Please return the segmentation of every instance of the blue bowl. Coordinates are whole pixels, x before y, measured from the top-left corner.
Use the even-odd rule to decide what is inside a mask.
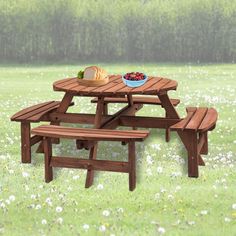
[[[144,85],[148,78],[145,74],[145,76],[143,80],[134,81],[128,80],[127,80],[122,76],[123,83],[128,86],[131,87],[138,87]]]

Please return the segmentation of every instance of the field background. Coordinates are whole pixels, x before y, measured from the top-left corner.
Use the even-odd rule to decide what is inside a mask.
[[[136,70],[152,75],[164,76],[177,80],[179,84],[177,91],[171,91],[170,96],[174,98],[180,98],[181,102],[177,109],[181,116],[185,116],[185,106],[200,106],[215,107],[219,113],[219,118],[216,129],[209,134],[209,155],[204,158],[206,166],[200,168],[200,175],[198,179],[188,178],[186,167],[187,163],[185,150],[176,134],[172,132],[170,143],[165,142],[164,131],[151,129],[151,136],[143,143],[137,143],[137,156],[138,160],[137,173],[138,180],[135,192],[128,192],[128,176],[124,174],[105,172],[97,172],[94,184],[89,190],[84,188],[86,172],[82,170],[59,169],[55,171],[55,179],[49,184],[44,183],[44,174],[43,155],[33,153],[33,164],[20,164],[20,132],[19,123],[9,121],[10,116],[22,108],[36,103],[53,99],[58,100],[62,99],[63,93],[53,91],[52,84],[55,80],[76,75],[77,71],[87,65],[81,64],[76,66],[10,66],[0,67],[0,108],[1,112],[0,123],[1,138],[0,161],[1,170],[0,177],[0,234],[9,235],[158,235],[165,230],[165,235],[236,235],[236,211],[233,207],[236,202],[236,135],[235,107],[236,73],[235,65],[226,64],[216,65],[209,65],[135,64],[98,64],[113,74]],[[123,146],[118,143],[107,143],[100,143],[99,158],[104,159],[125,160],[127,156],[127,146]],[[75,142],[62,142],[54,147],[55,153],[76,156],[87,155],[86,151],[76,151]],[[76,98],[74,107],[69,110],[76,112],[86,112],[91,113],[95,111],[95,105],[90,104],[90,98]],[[162,110],[153,106],[146,106],[137,114],[142,115],[165,115]],[[114,112],[120,106],[112,105],[109,111]]]
[[[0,0],[0,235],[41,235],[77,235],[144,236],[148,235],[227,236],[236,236],[236,114],[236,0],[85,0]],[[209,154],[204,159],[207,165],[200,168],[200,177],[196,179],[188,178],[186,152],[176,134],[172,133],[170,142],[166,144],[164,130],[150,129],[152,135],[143,143],[137,143],[137,186],[134,192],[128,192],[128,178],[126,174],[97,172],[94,184],[89,190],[84,188],[86,172],[82,170],[56,169],[54,181],[49,184],[44,184],[44,170],[43,155],[34,153],[37,147],[33,147],[33,159],[32,164],[20,164],[20,123],[10,122],[10,117],[16,112],[25,107],[48,100],[62,100],[63,93],[53,91],[52,86],[54,81],[73,76],[88,65],[99,65],[112,74],[122,74],[133,71],[140,71],[150,75],[167,77],[178,81],[178,90],[169,92],[172,98],[179,98],[181,102],[177,109],[182,118],[186,115],[185,107],[190,106],[215,107],[219,114],[216,129],[209,134]],[[100,143],[98,156],[102,159],[127,160],[127,147],[116,143]],[[74,142],[64,141],[59,145],[54,145],[54,152],[58,154],[84,157],[88,155],[87,151],[77,151]],[[75,98],[75,104],[69,111],[76,112],[91,113],[95,112],[95,105],[90,103],[90,98]],[[164,112],[160,107],[145,106],[137,115],[164,116]],[[121,105],[110,105],[110,113],[115,112]]]

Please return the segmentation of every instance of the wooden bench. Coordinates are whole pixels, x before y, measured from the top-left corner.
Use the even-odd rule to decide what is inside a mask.
[[[198,172],[198,165],[206,165],[202,159],[201,154],[208,154],[208,138],[207,133],[215,128],[218,115],[216,110],[213,108],[202,108],[190,107],[186,109],[187,113],[187,117],[183,119],[179,122],[171,126],[171,130],[177,131],[183,142],[187,150],[188,154],[188,173],[189,177],[198,177],[199,173]]]
[[[133,96],[133,103],[136,104],[143,104],[154,105],[158,105],[162,106],[161,102],[157,96],[156,97],[146,96]],[[108,104],[111,103],[128,103],[128,101],[127,97],[106,97],[104,100],[104,107],[103,114],[108,114]],[[173,106],[177,106],[180,102],[180,100],[178,99],[170,99],[171,102]],[[170,130],[168,127],[166,130],[166,142],[169,142],[170,138]],[[91,100],[92,103],[96,103],[98,102],[98,98],[95,98]],[[167,114],[166,113],[166,118],[168,118]]]
[[[22,163],[31,163],[31,146],[41,141],[42,139],[41,137],[36,135],[31,137],[30,133],[31,127],[30,123],[36,123],[42,121],[48,121],[50,120],[48,116],[49,114],[50,113],[54,111],[59,107],[60,103],[59,101],[50,101],[35,105],[24,109],[18,112],[11,117],[11,121],[21,122],[21,151]],[[73,103],[70,104],[73,105]]]
[[[43,137],[44,142],[45,164],[45,180],[47,183],[53,180],[53,171],[52,167],[80,168],[83,169],[92,170],[109,171],[118,172],[129,173],[129,190],[131,191],[135,189],[136,181],[135,153],[135,141],[142,141],[148,136],[149,132],[147,131],[127,131],[119,130],[97,129],[73,128],[67,127],[48,125],[44,125],[32,129],[32,133],[38,136]],[[96,141],[124,141],[128,143],[128,162],[114,161],[100,160],[96,160],[91,158],[92,149],[90,150],[90,154],[89,159],[82,159],[67,157],[52,156],[52,150],[51,139],[53,138],[58,138],[87,140]],[[85,185],[85,187],[89,187],[91,185]]]

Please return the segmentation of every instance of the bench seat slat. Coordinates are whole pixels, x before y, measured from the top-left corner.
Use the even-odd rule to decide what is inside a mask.
[[[19,121],[20,117],[28,113],[43,107],[54,102],[55,101],[48,101],[50,102],[46,102],[39,104],[28,107],[24,109],[23,109],[12,116],[11,119],[13,121]]]
[[[133,102],[136,104],[140,104],[161,105],[161,101],[156,97],[149,97],[137,96],[133,96]],[[119,98],[113,97],[107,97],[104,99],[104,103],[127,103],[128,101],[126,97],[117,97]],[[180,100],[178,99],[171,99],[170,98],[172,105],[177,106],[180,102]],[[90,101],[93,103],[97,103],[98,99],[96,98],[95,98]]]
[[[199,128],[200,131],[204,131],[209,129],[213,126],[214,126],[217,120],[218,115],[216,110],[214,108],[210,108],[207,113]]]
[[[184,130],[184,129],[187,125],[193,116],[195,112],[197,109],[195,108],[188,112],[186,118],[185,118],[179,122],[171,126],[171,130],[180,130],[178,129]]]
[[[185,128],[186,129],[194,130],[198,130],[198,129],[202,122],[207,112],[208,108],[198,108],[195,112],[191,119]]]
[[[67,127],[48,125],[43,125],[32,129],[32,133],[41,136],[55,138],[59,138],[78,139],[83,140],[104,141],[132,141],[130,140],[137,141],[142,141],[148,136],[149,132],[147,131],[131,131],[115,130],[95,129],[71,128]]]
[[[12,121],[29,122],[39,122],[42,118],[43,116],[48,114],[48,113],[53,111],[59,107],[60,103],[59,101],[50,101],[48,102],[47,102],[35,105],[32,106],[24,109],[18,112],[14,115],[11,118]],[[73,105],[74,104],[73,102],[69,105]]]

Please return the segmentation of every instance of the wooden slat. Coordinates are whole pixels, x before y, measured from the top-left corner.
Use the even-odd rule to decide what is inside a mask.
[[[134,104],[144,104],[157,105],[161,105],[161,102],[159,98],[155,96],[156,97],[133,96],[133,100]],[[104,103],[127,103],[128,101],[126,97],[117,98],[115,97],[107,97],[104,99]],[[178,99],[170,99],[171,103],[175,106],[177,106],[180,102],[180,100]],[[97,98],[95,98],[90,101],[93,103],[97,103]]]
[[[91,96],[96,96],[101,93],[105,96],[115,95],[118,96],[125,95],[129,93],[132,94],[147,94],[152,95],[156,94],[156,92],[160,90],[162,91],[175,90],[177,86],[177,82],[163,78],[153,77],[149,77],[148,81],[142,86],[136,88],[132,88],[127,86],[120,81],[117,85],[113,86],[108,85],[108,84],[101,86],[101,90],[100,91],[98,87],[78,86],[75,83],[75,82],[77,78],[73,78],[74,80],[72,84],[68,84],[68,82],[64,80],[55,82],[53,85],[54,90],[57,91],[65,91],[65,92],[69,91],[78,95]],[[158,81],[163,81],[159,84]],[[112,78],[111,74],[109,77]],[[112,83],[112,80],[111,82],[108,83]],[[118,76],[121,77],[121,75]],[[102,87],[105,86],[107,87]]]
[[[113,87],[113,86],[117,86],[119,84],[124,82],[121,80],[121,76],[115,76],[111,78],[108,84],[98,87],[96,87],[93,91],[93,93],[102,93],[107,90]]]
[[[159,81],[163,79],[162,78],[152,77],[148,77],[148,79],[145,84],[139,87],[133,89],[132,92],[139,92],[143,93],[145,91],[150,88]]]
[[[189,122],[185,128],[186,129],[194,130],[198,130],[199,127],[205,116],[207,112],[208,108],[197,108],[197,109]]]
[[[42,139],[42,137],[40,136],[35,135],[31,137],[30,140],[30,145],[32,146],[37,143],[41,141]]]
[[[165,78],[161,78],[163,79],[159,81],[153,85],[151,89],[157,92],[159,92],[160,91],[162,87],[166,86],[171,80]]]
[[[126,141],[132,140],[141,141],[148,136],[149,132],[147,131],[128,131],[97,129],[84,129],[54,126],[50,125],[51,126],[40,126],[36,128],[32,129],[32,133],[41,136],[47,137],[58,138],[79,139],[84,140],[103,141],[107,140],[112,141],[121,141],[128,140]]]
[[[54,84],[57,86],[60,86],[58,85],[62,86],[70,83],[76,80],[78,78],[65,78],[67,79],[60,80],[55,82]]]
[[[203,120],[201,124],[198,129],[201,131],[207,130],[213,126],[214,126],[217,120],[218,115],[216,110],[213,108],[209,108],[206,115]]]
[[[196,107],[195,109],[193,109],[190,111],[188,111],[186,118],[185,118],[179,122],[175,124],[170,127],[172,131],[173,130],[180,130],[178,129],[184,130],[187,125],[191,119],[197,109]]]
[[[16,121],[18,120],[18,116],[19,117],[33,111],[38,109],[39,108],[43,107],[54,102],[55,101],[50,101],[46,102],[39,104],[31,106],[20,111],[13,115],[11,118],[12,121]]]
[[[170,82],[165,85],[161,87],[159,91],[166,91],[167,89],[170,90],[176,90],[176,89],[178,85],[178,83],[176,81],[172,80]]]
[[[60,103],[61,102],[53,102],[37,109],[35,109],[19,117],[18,116],[18,120],[26,120],[30,121],[34,122],[32,121],[36,121],[41,118],[40,117],[49,111],[54,109],[58,107]]]
[[[47,125],[42,125],[32,129],[32,131],[37,130],[51,131],[55,131],[55,130],[59,132],[62,131],[70,133],[71,132],[76,132],[88,134],[94,134],[95,136],[101,134],[106,134],[111,136],[120,135],[126,135],[131,136],[129,135],[140,137],[146,136],[149,132],[144,130],[134,130],[136,131],[130,130],[114,130],[106,129],[82,128],[77,128],[61,126]]]
[[[119,172],[128,173],[129,171],[129,167],[127,162],[116,161],[96,160],[81,159],[66,157],[61,157],[53,156],[51,159],[50,166],[53,167],[60,167],[73,168],[88,169],[95,170],[108,171]]]
[[[27,120],[33,122],[35,121],[39,121],[43,115],[44,115],[52,111],[53,111],[59,107],[60,103],[58,103],[51,107],[49,107],[43,111],[40,112],[39,110],[39,113],[32,116],[28,118],[27,119]]]

